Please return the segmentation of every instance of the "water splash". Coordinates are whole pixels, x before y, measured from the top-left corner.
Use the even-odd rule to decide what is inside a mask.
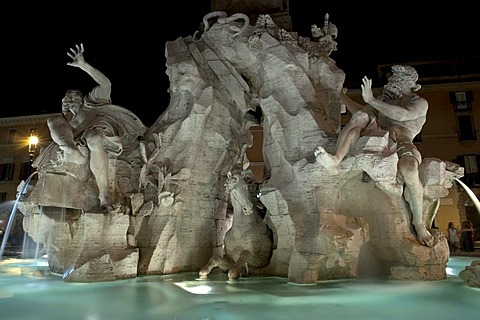
[[[37,172],[38,171],[35,171],[29,176],[23,185],[18,193],[11,212],[10,215],[6,228],[2,242],[0,250],[0,261],[3,257],[3,256],[8,239],[14,220],[18,205],[19,201],[24,193],[25,193],[30,182],[32,178]]]
[[[470,197],[476,208],[479,214],[480,214],[480,202],[473,191],[459,179],[457,178],[454,179],[464,188],[464,189]]]
[[[64,279],[73,272],[75,268],[73,267],[75,266],[70,266],[68,267],[67,267],[63,274],[62,279]]]

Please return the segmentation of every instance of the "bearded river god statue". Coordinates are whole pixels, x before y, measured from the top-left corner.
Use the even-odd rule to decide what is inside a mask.
[[[312,27],[312,38],[305,38],[278,28],[269,15],[260,15],[253,26],[245,14],[228,15],[223,12],[211,12],[204,17],[204,31],[166,43],[167,73],[170,80],[170,103],[154,124],[139,136],[136,143],[114,155],[107,153],[107,187],[101,195],[97,177],[88,166],[82,180],[70,175],[62,175],[51,168],[54,153],[37,166],[39,177],[37,184],[22,200],[20,209],[24,215],[24,229],[35,241],[45,245],[51,270],[64,274],[65,281],[105,281],[145,275],[198,272],[205,277],[216,265],[215,260],[230,270],[229,277],[260,275],[283,276],[296,283],[309,284],[324,280],[372,276],[400,280],[437,280],[446,278],[445,266],[449,253],[446,237],[438,230],[430,229],[441,198],[447,195],[454,179],[463,176],[463,168],[439,159],[421,158],[409,142],[416,129],[400,131],[385,119],[396,119],[381,108],[385,104],[404,106],[412,98],[420,104],[419,127],[424,123],[424,101],[413,92],[417,72],[408,66],[396,66],[413,78],[400,87],[386,88],[385,99],[371,96],[371,79],[364,79],[363,97],[366,103],[383,115],[365,117],[371,125],[356,138],[351,149],[335,159],[336,144],[343,139],[340,129],[340,112],[342,103],[353,110],[343,91],[345,75],[329,56],[336,48],[337,28],[326,17],[322,28]],[[266,234],[243,254],[226,264],[225,239],[239,210],[225,185],[232,177],[232,169],[249,163],[245,152],[253,143],[250,128],[255,125],[262,125],[265,175],[252,199],[259,199],[265,212],[261,219],[239,220],[231,234],[247,234],[251,225],[239,222],[249,221]],[[87,159],[93,154],[82,149]]]

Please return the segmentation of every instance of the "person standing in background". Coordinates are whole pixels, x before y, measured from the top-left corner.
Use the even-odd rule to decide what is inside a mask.
[[[448,238],[450,253],[454,253],[457,252],[460,247],[459,236],[459,232],[457,228],[455,226],[453,222],[449,222],[448,227]]]
[[[472,222],[469,220],[467,220],[462,223],[461,236],[460,242],[464,252],[473,252],[474,250],[474,230]]]

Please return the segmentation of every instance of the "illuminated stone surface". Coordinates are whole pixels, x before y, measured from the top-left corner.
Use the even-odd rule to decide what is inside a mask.
[[[24,228],[33,239],[43,244],[48,252],[50,267],[60,273],[68,273],[65,280],[78,282],[105,281],[144,275],[198,272],[213,255],[223,255],[225,233],[231,225],[229,210],[229,196],[224,187],[228,172],[237,165],[248,163],[244,150],[252,145],[251,126],[257,124],[251,112],[262,109],[263,148],[266,176],[260,187],[261,201],[266,209],[265,222],[273,233],[273,250],[269,265],[251,274],[287,277],[291,283],[312,284],[320,280],[377,277],[404,280],[438,280],[446,278],[445,267],[449,254],[447,240],[441,232],[433,229],[434,246],[423,246],[416,239],[408,208],[402,196],[402,187],[397,181],[397,155],[390,151],[386,131],[363,137],[340,165],[338,175],[332,177],[315,160],[314,152],[319,144],[330,152],[334,147],[340,128],[340,93],[346,76],[328,55],[336,48],[336,28],[330,23],[314,29],[316,37],[305,38],[278,28],[267,15],[258,18],[256,25],[251,25],[246,15],[215,12],[204,18],[206,30],[166,43],[167,73],[170,79],[170,104],[147,131],[136,149],[125,151],[117,158],[109,160],[109,192],[115,201],[112,213],[93,211],[97,197],[91,175],[84,183],[63,178],[54,180],[45,169],[33,191],[22,200],[21,209],[24,215]],[[424,197],[425,225],[431,225],[440,198],[444,197],[454,178],[462,176],[463,170],[433,158],[421,172],[426,193]],[[152,109],[159,103],[152,92]],[[65,211],[48,207],[69,208]]]

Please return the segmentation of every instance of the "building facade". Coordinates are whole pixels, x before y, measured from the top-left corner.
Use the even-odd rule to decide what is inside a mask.
[[[36,180],[32,163],[35,157],[41,152],[42,148],[47,146],[52,142],[46,120],[50,117],[57,114],[46,114],[42,115],[36,115],[4,118],[0,118],[0,229],[5,230],[16,199],[19,187],[24,180],[24,182],[31,176],[32,181]],[[15,215],[15,219],[10,230],[10,236],[13,234],[23,234],[23,230],[21,230],[21,215]],[[38,137],[38,142],[29,140],[32,137]]]

